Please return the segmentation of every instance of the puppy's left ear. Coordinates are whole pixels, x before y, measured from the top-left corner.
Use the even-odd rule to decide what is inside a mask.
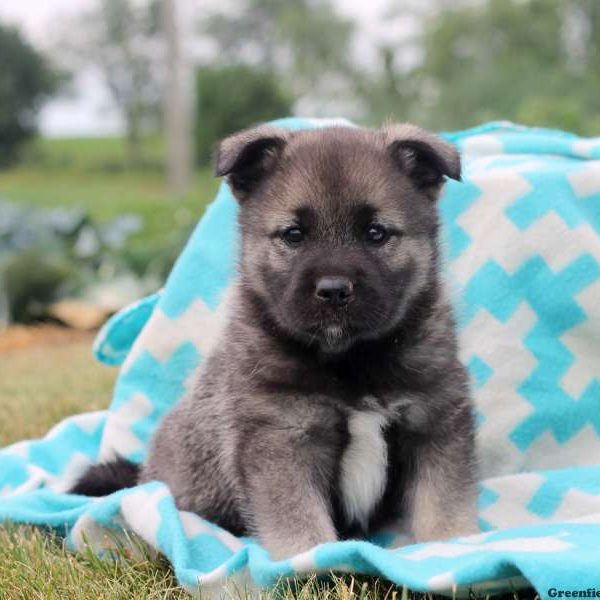
[[[399,166],[418,188],[435,192],[441,187],[445,177],[460,181],[461,177],[461,162],[459,153],[453,145],[437,136],[417,126],[410,124],[395,124],[386,126],[383,130],[390,153]]]
[[[225,138],[217,147],[215,155],[215,175],[220,176],[226,176],[233,193],[239,201],[244,201],[275,168],[290,135],[290,131],[268,125],[263,125],[258,127],[242,131]]]

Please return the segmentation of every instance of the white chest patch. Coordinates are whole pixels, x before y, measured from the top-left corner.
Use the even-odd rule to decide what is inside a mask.
[[[347,519],[351,522],[355,521],[366,527],[372,511],[384,492],[387,481],[387,464],[388,458],[387,445],[383,435],[383,429],[387,421],[386,417],[379,412],[371,411],[356,411],[349,417],[348,426],[350,438],[349,443],[342,457],[340,487],[342,503]]]

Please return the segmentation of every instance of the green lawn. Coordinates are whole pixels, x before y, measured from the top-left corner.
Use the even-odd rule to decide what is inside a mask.
[[[65,550],[62,540],[48,533],[29,527],[10,526],[5,530],[0,529],[0,599],[5,600],[55,600],[74,599],[173,600],[191,597],[176,582],[167,562],[163,559],[137,558],[122,554],[117,561],[100,560],[91,551],[75,554]],[[315,576],[303,582],[282,582],[275,590],[260,593],[260,600],[407,600],[413,596],[405,589],[399,589],[378,580],[357,579],[350,576],[342,578],[332,576],[329,581],[318,580]],[[231,584],[223,589],[222,598],[236,600],[255,598],[248,590],[240,589]],[[433,595],[422,595],[424,600],[433,600]]]
[[[160,165],[162,142],[158,139],[148,141],[148,166],[127,170],[124,165],[125,148],[122,140],[117,138],[92,139],[49,139],[36,141],[29,149],[26,161],[19,166],[0,172],[0,198],[15,202],[32,204],[44,208],[63,206],[75,206],[85,208],[91,216],[104,222],[125,213],[136,213],[144,219],[144,230],[133,241],[147,245],[162,242],[164,238],[189,227],[200,217],[206,205],[214,196],[218,185],[209,168],[196,169],[188,192],[180,197],[169,197],[166,190],[165,177]]]
[[[51,426],[64,418],[82,411],[99,410],[105,408],[110,401],[116,370],[102,365],[92,358],[90,341],[79,341],[62,345],[54,343],[47,346],[38,346],[4,355],[0,354],[0,447],[22,439],[39,437],[45,434]]]

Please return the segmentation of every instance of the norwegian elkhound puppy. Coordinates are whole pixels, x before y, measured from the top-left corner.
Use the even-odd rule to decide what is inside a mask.
[[[241,255],[227,323],[221,337],[199,371],[192,391],[166,416],[154,437],[147,461],[139,468],[122,459],[90,468],[72,491],[97,496],[140,482],[159,480],[168,484],[180,509],[193,511],[237,534],[255,534],[274,559],[286,558],[322,542],[367,535],[394,522],[402,522],[409,537],[418,542],[469,534],[477,530],[473,416],[467,374],[459,361],[453,319],[440,278],[437,199],[446,177],[460,179],[460,158],[453,146],[420,128],[407,125],[388,125],[379,131],[341,126],[294,132],[266,125],[230,136],[219,145],[216,155],[216,175],[225,177],[240,206]]]

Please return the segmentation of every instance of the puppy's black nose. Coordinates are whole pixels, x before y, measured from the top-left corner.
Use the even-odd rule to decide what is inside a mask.
[[[347,277],[329,276],[323,277],[317,280],[315,288],[315,295],[318,300],[337,306],[342,306],[348,304],[353,298],[353,284]]]

